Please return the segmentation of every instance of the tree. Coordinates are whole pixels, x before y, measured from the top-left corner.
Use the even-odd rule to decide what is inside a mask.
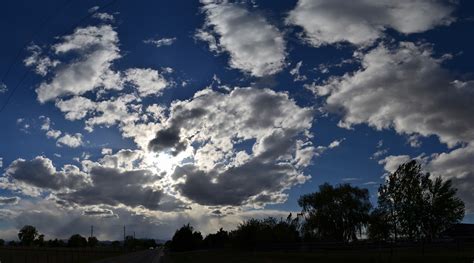
[[[78,234],[73,234],[69,239],[67,243],[69,247],[85,247],[87,246],[87,242],[86,238],[85,238]]]
[[[203,239],[201,233],[196,231],[194,231],[193,227],[188,224],[182,227],[176,231],[171,241],[171,250],[178,251],[186,251],[193,250],[199,248],[201,244]]]
[[[37,246],[42,247],[45,245],[44,236],[43,234],[40,234],[34,241],[33,243]]]
[[[223,228],[220,228],[219,231],[214,234],[208,234],[203,241],[205,247],[210,248],[223,248],[225,245],[229,240],[229,235],[227,231],[223,230]]]
[[[89,237],[88,237],[87,241],[87,245],[90,247],[95,247],[97,246],[99,242],[97,238],[93,236]]]
[[[3,247],[5,244],[5,240],[1,239],[0,240],[0,247]]]
[[[389,229],[388,237],[392,237],[396,240],[400,237],[412,240],[429,239],[436,237],[443,231],[448,228],[451,224],[459,222],[464,217],[464,204],[460,199],[456,197],[456,189],[453,188],[451,181],[444,181],[440,178],[431,179],[429,173],[424,173],[420,164],[413,160],[399,166],[396,171],[390,174],[385,183],[379,187],[378,209],[381,216],[379,219],[384,221],[377,223]],[[377,228],[371,227],[368,229],[375,229]],[[369,236],[374,234],[369,233]]]
[[[319,186],[319,192],[304,195],[299,198],[298,203],[302,208],[302,212],[305,218],[303,229],[305,239],[311,239],[331,241],[353,241],[357,239],[357,235],[366,226],[369,219],[369,212],[371,208],[371,204],[369,200],[369,194],[367,189],[362,189],[346,184],[339,185],[335,187],[327,183]]]
[[[29,225],[25,225],[19,232],[18,234],[18,238],[19,238],[22,245],[25,246],[30,246],[36,238],[38,236],[38,232],[34,226]]]

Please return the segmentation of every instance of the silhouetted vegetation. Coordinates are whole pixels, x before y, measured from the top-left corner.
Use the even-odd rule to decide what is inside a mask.
[[[185,251],[194,250],[200,248],[203,240],[202,236],[200,232],[194,231],[193,227],[188,224],[182,227],[176,231],[170,243],[170,248],[174,251]]]
[[[464,216],[464,204],[460,199],[456,197],[456,189],[453,188],[450,180],[444,181],[439,178],[431,179],[429,173],[423,173],[420,165],[415,161],[411,161],[404,164],[400,165],[396,171],[388,176],[386,183],[380,186],[379,190],[378,207],[372,213],[372,224],[369,228],[369,236],[375,239],[382,240],[392,239],[423,240],[430,240],[439,237],[439,235],[453,224],[461,221]]]
[[[30,225],[26,225],[19,231],[18,235],[21,245],[26,246],[31,246],[35,240],[38,235],[38,232],[35,227],[34,227]]]
[[[357,240],[357,234],[362,232],[362,229],[366,227],[369,221],[369,214],[371,207],[368,190],[345,184],[334,187],[326,183],[320,186],[318,192],[301,196],[298,202],[302,209],[305,219],[303,226],[303,235],[305,240],[346,241],[352,241]]]

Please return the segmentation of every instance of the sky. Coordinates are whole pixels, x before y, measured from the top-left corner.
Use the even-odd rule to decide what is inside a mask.
[[[104,240],[121,239],[123,224],[138,237],[170,238],[177,227],[189,223],[205,234],[217,231],[221,227],[230,230],[247,218],[272,216],[279,218],[300,210],[297,202],[300,195],[317,191],[319,185],[349,183],[369,190],[371,201],[376,205],[378,187],[398,165],[411,159],[418,159],[425,171],[453,182],[466,206],[465,222],[474,222],[474,51],[474,5],[471,1],[411,0],[294,0],[290,1],[246,0],[235,1],[217,0],[186,1],[62,0],[34,1],[21,0],[3,3],[0,12],[0,77],[0,238],[15,239],[19,228],[30,223],[48,238],[66,238],[75,233],[87,235],[92,224],[98,238]]]

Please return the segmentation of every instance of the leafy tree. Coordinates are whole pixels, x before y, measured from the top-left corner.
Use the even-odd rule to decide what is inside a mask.
[[[413,160],[399,166],[397,170],[388,176],[385,184],[381,185],[379,189],[378,210],[383,217],[378,219],[384,220],[378,223],[389,229],[388,237],[392,237],[396,240],[400,237],[412,240],[429,239],[436,237],[443,231],[448,228],[451,224],[459,222],[464,217],[464,204],[460,199],[456,197],[456,189],[453,188],[451,181],[443,181],[440,177],[431,181],[430,174],[422,171],[421,165]],[[378,228],[370,227],[369,230],[374,230]],[[374,234],[369,233],[369,236]]]
[[[352,241],[357,239],[357,233],[361,231],[366,226],[369,219],[369,212],[371,208],[371,204],[369,200],[369,194],[367,189],[362,189],[346,184],[339,185],[335,187],[327,183],[319,186],[319,192],[304,195],[299,198],[298,203],[302,208],[302,212],[305,218],[305,222],[303,226],[303,232],[306,239],[311,239],[331,241]]]
[[[463,219],[464,215],[464,202],[455,195],[457,191],[452,185],[452,181],[448,180],[444,181],[439,177],[429,181],[424,196],[424,206],[425,204],[423,223],[423,233],[426,238],[431,239],[438,237],[442,232],[449,228],[452,224],[457,223]]]
[[[170,246],[172,250],[177,251],[186,251],[193,250],[199,248],[201,244],[203,239],[201,233],[199,232],[194,231],[193,227],[188,224],[182,227],[176,231],[171,241],[171,242]]]
[[[44,236],[43,234],[40,234],[34,241],[33,243],[37,246],[42,247],[45,245]]]
[[[280,219],[279,221],[273,217],[269,217],[262,220],[256,219],[250,219],[240,224],[237,229],[231,232],[230,237],[235,245],[244,248],[253,248],[264,245],[278,243],[290,243],[299,241],[299,223],[297,218],[293,219],[291,213],[286,220]]]
[[[86,238],[85,238],[78,234],[73,234],[69,239],[67,243],[69,247],[85,247],[87,246],[87,242]]]
[[[113,241],[111,244],[114,249],[119,248],[121,244],[120,241]]]
[[[38,235],[38,233],[37,229],[33,226],[29,225],[26,225],[19,231],[18,236],[19,240],[20,239],[21,244],[25,246],[29,246],[32,245],[34,240],[35,240]]]
[[[95,247],[97,246],[99,242],[97,238],[93,236],[89,237],[88,237],[87,241],[87,245],[90,247]]]
[[[223,230],[223,228],[220,228],[219,231],[214,234],[208,234],[203,241],[204,246],[208,248],[222,248],[226,245],[225,244],[229,242],[229,235],[227,231]]]
[[[5,240],[1,239],[0,240],[0,247],[3,247],[5,244]]]

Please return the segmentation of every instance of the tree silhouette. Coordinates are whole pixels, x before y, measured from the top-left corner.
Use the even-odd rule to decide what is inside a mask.
[[[371,204],[369,200],[369,194],[367,189],[362,189],[346,184],[339,185],[335,187],[327,183],[319,186],[319,192],[304,195],[299,198],[298,203],[302,208],[302,212],[305,218],[305,222],[303,226],[303,231],[306,239],[312,239],[330,241],[352,241],[357,239],[357,233],[360,233],[363,227],[366,226],[369,219],[369,212],[371,208]]]
[[[19,232],[18,234],[18,238],[19,238],[22,245],[24,246],[28,246],[32,245],[34,240],[35,240],[38,235],[38,233],[37,229],[33,226],[29,225],[25,225]]]
[[[431,180],[429,173],[423,173],[421,165],[413,160],[399,166],[397,170],[389,175],[385,183],[379,187],[378,210],[380,220],[378,223],[383,229],[389,229],[389,236],[396,240],[401,237],[412,240],[427,239],[435,238],[452,224],[461,221],[464,215],[464,204],[460,199],[456,197],[456,189],[453,188],[451,181],[444,181],[440,178]],[[371,228],[368,230],[375,230],[378,228]],[[369,233],[370,236],[375,234]]]
[[[67,243],[69,247],[85,247],[87,246],[87,242],[86,238],[85,238],[78,234],[73,234],[69,239]]]
[[[88,237],[87,241],[87,245],[90,247],[95,247],[97,246],[99,242],[97,238],[93,236],[89,237]]]
[[[237,229],[231,232],[230,236],[234,245],[243,248],[254,248],[258,246],[264,246],[268,244],[283,243],[289,243],[299,241],[299,224],[297,218],[293,219],[291,213],[286,220],[269,217],[261,220],[257,219],[250,219],[240,224]]]
[[[193,250],[199,248],[201,244],[203,239],[201,233],[199,232],[194,231],[193,227],[188,224],[182,227],[176,231],[171,241],[170,245],[172,250],[177,251],[184,251]]]

